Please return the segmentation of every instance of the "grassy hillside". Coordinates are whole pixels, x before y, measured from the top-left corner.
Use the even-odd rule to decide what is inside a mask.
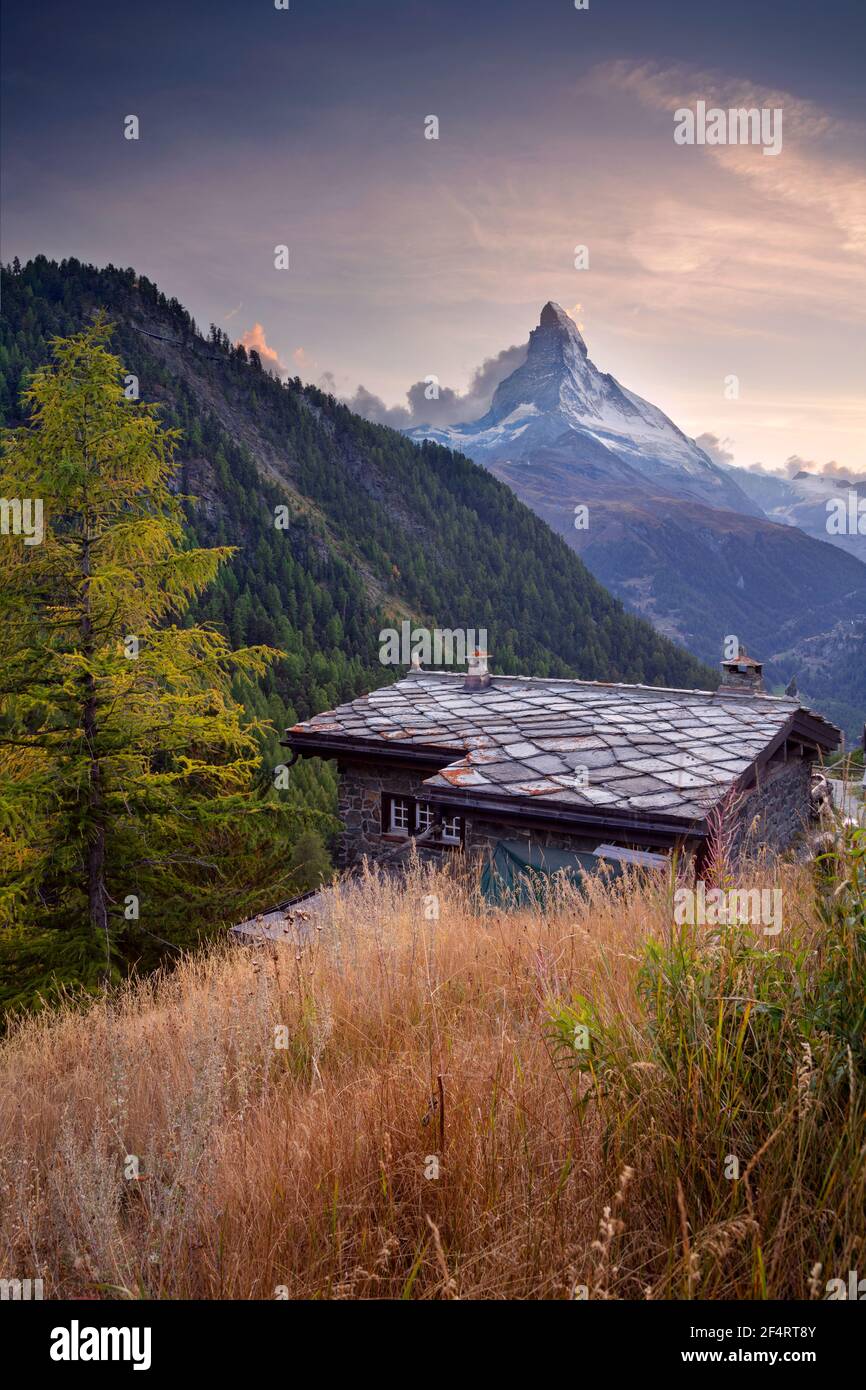
[[[485,914],[465,881],[414,870],[403,887],[371,880],[339,890],[331,922],[302,948],[263,953],[226,947],[81,1012],[72,1008],[19,1023],[0,1049],[0,1263],[6,1275],[42,1276],[49,1297],[210,1298],[381,1298],[802,1299],[826,1297],[827,1281],[857,1268],[866,1206],[866,1065],[863,982],[866,971],[866,844],[860,831],[825,888],[804,865],[756,872],[784,890],[784,936],[770,939],[741,926],[723,932],[671,927],[670,884],[625,878],[609,888],[597,880],[584,896],[566,888],[542,910]],[[576,1047],[576,1025],[585,1025],[587,1047]],[[424,910],[435,893],[439,919]]]

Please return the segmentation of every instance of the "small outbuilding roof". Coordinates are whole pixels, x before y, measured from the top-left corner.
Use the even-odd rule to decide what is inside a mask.
[[[575,680],[493,676],[485,689],[467,690],[462,673],[413,671],[397,682],[294,726],[287,734],[286,743],[296,751],[335,757],[352,751],[369,758],[377,749],[393,758],[401,749],[407,758],[426,765],[432,801],[461,789],[480,797],[553,806],[693,822],[702,820],[732,787],[789,737],[827,752],[839,745],[840,731],[822,717],[802,708],[796,699],[721,688],[716,691],[684,690]]]

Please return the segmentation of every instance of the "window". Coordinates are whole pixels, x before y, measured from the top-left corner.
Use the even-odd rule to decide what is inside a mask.
[[[408,798],[391,797],[389,805],[389,812],[386,823],[388,827],[388,832],[395,835],[408,836],[410,832],[410,815],[411,803]]]
[[[425,801],[417,801],[413,798],[385,793],[382,799],[382,820],[383,834],[399,838],[408,838],[413,835],[421,836],[435,827],[438,812],[435,804]],[[437,828],[424,843],[428,845],[460,845],[462,841],[462,817],[458,815],[444,815]]]

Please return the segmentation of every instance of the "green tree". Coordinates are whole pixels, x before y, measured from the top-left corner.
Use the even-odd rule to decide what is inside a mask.
[[[298,894],[318,887],[331,873],[330,860],[324,843],[320,834],[315,830],[309,830],[302,833],[294,845],[289,858],[289,867],[293,876],[293,890]]]
[[[121,362],[106,349],[111,330],[100,316],[86,331],[53,342],[53,362],[36,372],[23,394],[27,423],[5,434],[2,496],[42,503],[42,543],[26,544],[23,535],[0,536],[0,915],[7,1001],[73,981],[91,987],[138,962],[155,963],[163,944],[192,944],[199,932],[247,903],[256,886],[269,894],[290,881],[283,865],[289,809],[271,794],[255,794],[259,729],[231,695],[232,676],[260,677],[277,652],[263,646],[231,651],[219,633],[205,626],[177,626],[193,599],[213,580],[231,548],[184,548],[182,499],[171,490],[177,431],[162,428],[155,407],[125,398]]]

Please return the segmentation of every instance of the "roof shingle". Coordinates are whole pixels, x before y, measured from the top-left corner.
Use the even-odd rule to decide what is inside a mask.
[[[800,709],[798,700],[761,694],[680,690],[582,681],[495,676],[487,688],[467,693],[461,673],[412,672],[397,682],[295,726],[289,732],[291,744],[302,748],[306,736],[326,735],[463,751],[463,755],[425,779],[433,794],[436,788],[473,787],[509,798],[554,796],[558,805],[603,806],[638,814],[654,811],[701,820]],[[833,747],[835,727],[811,712],[808,716],[826,731]],[[581,785],[574,770],[586,768],[586,785]]]

